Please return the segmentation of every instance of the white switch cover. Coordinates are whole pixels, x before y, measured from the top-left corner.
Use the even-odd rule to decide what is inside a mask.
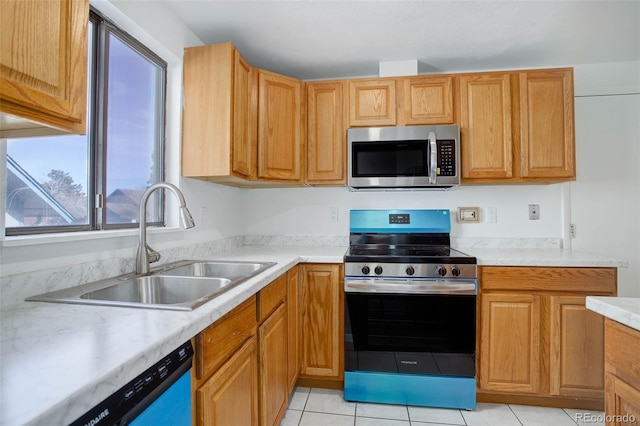
[[[338,212],[338,208],[336,207],[331,207],[330,212],[330,216],[331,222],[337,222],[339,221]]]
[[[497,208],[493,207],[487,207],[486,210],[486,222],[489,223],[497,223]]]

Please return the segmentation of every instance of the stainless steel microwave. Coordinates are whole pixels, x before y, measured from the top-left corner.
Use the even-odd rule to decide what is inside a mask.
[[[458,125],[442,125],[440,126],[417,126],[395,127],[350,128],[347,133],[348,145],[348,186],[350,190],[393,190],[446,189],[460,184],[460,134]]]

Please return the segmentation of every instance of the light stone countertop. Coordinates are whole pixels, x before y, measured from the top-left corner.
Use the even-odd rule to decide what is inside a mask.
[[[0,320],[1,343],[0,352],[0,424],[10,426],[37,424],[68,424],[128,382],[178,346],[191,338],[298,263],[341,263],[347,246],[300,246],[248,245],[231,248],[207,257],[188,256],[184,259],[216,259],[277,262],[275,266],[211,301],[190,312],[35,302],[21,302],[2,308]],[[595,255],[564,251],[556,248],[542,249],[538,248],[460,248],[462,252],[478,257],[478,265],[547,266],[628,267],[627,262]],[[21,288],[22,279],[8,277],[9,288]]]
[[[589,296],[586,299],[586,308],[631,328],[640,331],[640,298],[611,297]]]
[[[180,345],[194,336],[289,269],[297,263],[342,263],[346,247],[248,247],[234,249],[218,255],[214,259],[278,262],[275,266],[192,311],[177,311],[36,302],[24,302],[5,309],[1,312],[0,383],[0,424],[4,426],[69,424]]]
[[[557,248],[495,248],[461,247],[459,251],[477,258],[479,266],[487,265],[498,266],[526,266],[559,267],[628,267],[628,261],[589,253],[565,250]]]

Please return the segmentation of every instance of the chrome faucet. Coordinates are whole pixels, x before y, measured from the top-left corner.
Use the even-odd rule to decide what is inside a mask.
[[[175,185],[164,182],[160,182],[149,187],[142,196],[140,203],[139,218],[140,216],[140,224],[139,245],[136,260],[136,274],[148,274],[150,269],[149,265],[160,260],[160,254],[147,245],[146,238],[146,210],[147,202],[151,194],[158,188],[165,188],[170,190],[178,197],[180,204],[179,210],[181,225],[186,229],[192,228],[196,225],[187,207],[184,196],[180,190]]]

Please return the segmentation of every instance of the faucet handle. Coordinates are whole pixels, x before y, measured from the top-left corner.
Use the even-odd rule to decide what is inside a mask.
[[[149,245],[146,245],[146,249],[148,254],[149,263],[154,263],[159,261],[161,257],[160,253],[151,248]]]

